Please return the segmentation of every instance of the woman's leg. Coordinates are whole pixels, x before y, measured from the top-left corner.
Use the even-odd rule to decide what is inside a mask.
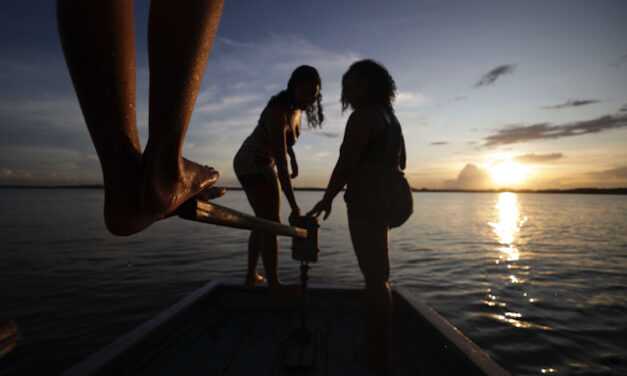
[[[388,350],[392,312],[392,298],[388,283],[389,273],[388,240],[388,227],[382,223],[374,223],[361,219],[349,216],[349,226],[351,237],[361,270],[364,275],[366,286],[366,296],[367,318],[371,343],[369,347],[363,350],[359,356],[361,360],[378,369],[387,369],[389,364],[388,355]]]
[[[260,253],[263,258],[264,267],[268,281],[269,286],[280,284],[280,280],[278,274],[278,236],[258,231],[252,231],[249,243],[248,272],[247,277],[256,274],[256,266]],[[273,221],[280,222],[280,190],[277,178],[260,182],[245,190],[248,199],[257,217],[263,218]]]
[[[256,274],[256,266],[259,254],[261,254],[268,284],[270,295],[277,297],[288,297],[297,294],[299,290],[296,286],[286,286],[281,283],[278,271],[278,236],[258,231],[253,231],[249,243],[249,260],[247,278]],[[246,189],[247,196],[256,216],[262,218],[277,222],[281,222],[280,211],[280,187],[278,179],[275,179],[262,181],[249,188]]]
[[[255,287],[258,283],[266,281],[266,279],[258,273],[258,262],[262,247],[262,232],[252,230],[249,237],[248,248],[248,257],[247,272],[244,285],[247,288],[251,288]]]
[[[215,183],[220,174],[212,168],[194,163],[182,157],[182,148],[184,139],[212,45],[222,13],[223,0],[191,0],[179,2],[164,0],[153,0],[150,7],[149,24],[149,55],[150,77],[149,116],[149,136],[144,156],[144,174],[140,197],[140,204],[145,211],[159,217],[171,212],[183,202]]]
[[[115,235],[128,235],[139,231],[153,223],[156,218],[141,211],[138,199],[141,180],[141,151],[137,132],[135,110],[135,67],[133,2],[121,0],[97,0],[91,1],[69,0],[57,0],[57,13],[59,32],[66,60],[85,120],[101,164],[105,190],[104,218],[107,228]]]

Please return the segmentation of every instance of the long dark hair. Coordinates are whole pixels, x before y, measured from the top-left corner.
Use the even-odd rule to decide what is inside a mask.
[[[294,106],[294,90],[296,86],[304,82],[311,82],[315,83],[321,87],[321,80],[317,70],[313,67],[306,65],[302,65],[295,69],[292,73],[287,85],[287,89],[280,92],[269,100],[267,106],[276,105],[288,109]],[[314,103],[305,110],[308,124],[311,127],[317,128],[320,127],[324,119],[323,110],[321,103],[322,95],[319,93]]]
[[[385,67],[381,64],[369,59],[354,62],[342,78],[342,88],[341,97],[342,111],[345,111],[350,105],[345,92],[347,77],[352,74],[356,74],[363,79],[367,81],[369,90],[369,94],[373,104],[381,106],[392,111],[392,103],[395,99],[397,90],[395,82]]]

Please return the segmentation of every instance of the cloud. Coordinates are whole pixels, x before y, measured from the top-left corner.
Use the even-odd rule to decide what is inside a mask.
[[[609,64],[612,67],[618,68],[618,67],[626,62],[627,62],[627,54],[626,54],[622,56],[615,61]]]
[[[59,98],[55,99],[43,98],[21,100],[0,100],[0,112],[3,118],[10,120],[11,122],[22,123],[26,122],[50,125],[62,128],[72,128],[78,126],[82,129],[84,123],[78,102],[73,98]]]
[[[319,152],[313,155],[317,159],[324,159],[330,155],[332,153],[328,152]]]
[[[460,189],[477,190],[488,189],[493,186],[492,181],[488,173],[488,172],[474,164],[466,164],[464,168],[460,172],[457,179],[449,180],[445,180],[444,183],[445,188],[452,189]]]
[[[396,97],[395,102],[395,107],[401,108],[412,107],[417,107],[422,106],[428,101],[425,95],[421,93],[403,92],[399,91]]]
[[[598,172],[590,173],[593,175],[600,178],[611,179],[627,179],[627,166],[620,166],[618,167]]]
[[[435,142],[431,142],[430,145],[436,146],[445,145],[449,144],[449,142],[445,141],[439,141]]]
[[[548,109],[558,109],[570,107],[577,107],[596,103],[600,103],[600,101],[598,100],[569,100],[566,102],[561,104],[550,106],[545,106],[541,108]]]
[[[243,42],[225,38],[221,38],[212,53],[210,64],[214,67],[218,67],[227,71],[244,73],[251,77],[256,77],[262,70],[266,78],[269,72],[259,67],[258,61],[264,61],[264,66],[272,67],[272,71],[280,73],[281,83],[286,82],[289,77],[284,75],[286,71],[290,72],[299,65],[304,64],[312,65],[322,72],[335,69],[346,70],[351,63],[361,59],[361,55],[350,50],[334,51],[322,47],[301,36],[293,34],[282,34],[272,33],[259,36],[259,40]]]
[[[245,108],[247,104],[260,100],[264,97],[256,94],[239,94],[237,95],[233,95],[220,98],[216,100],[217,98],[206,99],[208,103],[196,105],[194,111],[197,113],[214,113],[237,107]]]
[[[488,147],[547,139],[553,139],[595,133],[612,129],[617,129],[627,127],[627,114],[613,115],[608,115],[591,120],[578,122],[562,125],[552,125],[548,123],[541,123],[528,126],[512,126],[497,130],[496,133],[485,138],[483,146]]]
[[[506,65],[501,65],[495,68],[483,76],[474,86],[476,88],[493,84],[500,76],[507,74],[513,73],[517,64],[504,64]]]
[[[0,178],[12,177],[14,174],[13,170],[7,168],[3,168],[1,169],[0,170]]]
[[[546,162],[560,159],[563,157],[563,153],[554,153],[550,154],[544,154],[540,155],[532,154],[527,154],[514,157],[513,159],[515,162],[531,164],[536,163]]]
[[[627,112],[627,104],[623,105],[619,111],[622,112]]]
[[[224,37],[223,37],[219,39],[222,42],[226,45],[231,47],[240,48],[254,48],[255,44],[251,43],[236,41],[232,39]]]
[[[457,96],[457,97],[443,101],[443,102],[437,104],[436,106],[443,106],[454,103],[465,101],[467,100],[467,97],[465,96]]]
[[[627,166],[621,166],[619,167],[618,167],[607,170],[592,173],[595,175],[600,176],[607,178],[610,178],[627,179]]]
[[[340,133],[335,132],[331,132],[315,131],[317,132],[312,132],[312,134],[317,136],[329,138],[336,138],[340,137]]]

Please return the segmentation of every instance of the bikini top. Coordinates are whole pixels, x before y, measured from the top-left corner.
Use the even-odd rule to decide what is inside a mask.
[[[296,131],[294,133],[291,129],[286,132],[286,143],[287,147],[293,147],[295,144],[300,134],[300,129],[296,127]],[[261,116],[258,122],[257,128],[259,128],[264,136],[267,137],[267,140],[270,140],[270,134],[268,129],[266,125],[262,120],[262,116]]]
[[[262,120],[263,114],[259,119],[257,125],[250,136],[245,141],[243,146],[244,148],[254,152],[260,154],[270,157],[272,153],[270,134],[268,127]],[[296,128],[296,133],[290,130],[286,132],[286,145],[291,148],[296,142],[300,134],[300,129]]]

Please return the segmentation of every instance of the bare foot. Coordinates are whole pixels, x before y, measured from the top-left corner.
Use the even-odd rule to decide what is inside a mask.
[[[140,207],[148,214],[161,218],[174,211],[177,207],[190,198],[195,196],[213,185],[219,179],[219,172],[211,167],[201,165],[183,158],[178,165],[178,172],[174,174],[166,172],[155,160],[156,159],[147,157],[139,196],[140,200]]]
[[[196,195],[195,197],[201,200],[206,201],[207,201],[218,198],[222,196],[226,193],[226,188],[224,187],[211,187],[205,189]]]
[[[381,372],[385,372],[389,371],[390,366],[388,357],[387,350],[383,351],[377,351],[372,347],[362,344],[357,347],[354,352],[354,357],[366,366]]]
[[[301,287],[298,285],[293,285],[277,284],[279,285],[269,286],[268,293],[270,298],[274,300],[281,300],[293,298],[299,296],[301,293]]]
[[[259,284],[267,282],[266,278],[258,274],[255,274],[255,276],[251,278],[247,276],[244,286],[245,289],[251,289],[255,287],[255,286]]]

